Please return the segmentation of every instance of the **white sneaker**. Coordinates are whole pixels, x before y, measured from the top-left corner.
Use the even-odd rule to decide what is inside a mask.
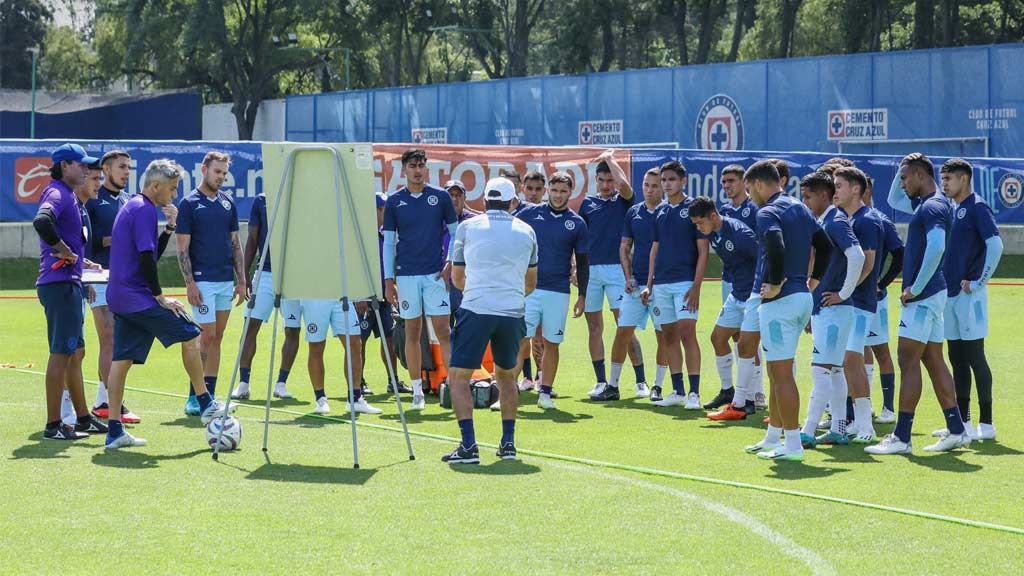
[[[501,409],[500,399],[491,404],[489,408],[492,411],[500,411]]]
[[[847,423],[846,428],[846,434],[849,436],[857,436],[859,432],[859,426],[856,420],[854,420]]]
[[[425,408],[425,395],[414,395],[412,401],[409,411],[423,411]]]
[[[237,409],[238,404],[231,404],[229,410],[225,403],[214,398],[205,410],[200,414],[201,421],[204,425],[215,419],[220,418],[226,413],[234,413]]]
[[[607,383],[603,382],[597,382],[594,387],[588,394],[588,396],[595,396],[601,394],[607,386]]]
[[[766,452],[773,451],[784,446],[781,442],[769,442],[766,438],[755,444],[745,447],[745,451],[749,453],[756,454],[762,452]]]
[[[969,436],[971,440],[979,440],[977,429],[967,422],[962,425],[964,425],[965,433]],[[950,435],[948,429],[944,428],[942,429],[934,430],[931,435],[938,438],[944,437]]]
[[[687,395],[685,404],[684,409],[689,410],[701,410],[702,406],[699,395],[700,394],[692,392]]]
[[[105,443],[105,449],[110,450],[131,447],[145,446],[147,442],[145,439],[133,437],[130,433],[125,432],[115,440]]]
[[[687,403],[687,396],[673,392],[659,401],[653,402],[654,405],[662,407],[669,407]]]
[[[989,424],[981,423],[976,430],[976,436],[972,439],[979,440],[996,440],[996,430],[993,424]]]
[[[890,424],[895,423],[897,418],[895,412],[886,408],[874,419],[875,423],[884,424]]]
[[[538,406],[545,410],[552,410],[556,409],[555,403],[548,394],[540,394],[538,401]]]
[[[924,448],[925,451],[940,452],[949,451],[958,448],[968,448],[971,442],[971,436],[966,432],[962,434],[948,434],[942,437],[935,443]]]
[[[273,396],[277,398],[287,399],[294,398],[294,395],[287,390],[285,382],[277,382],[273,392]]]
[[[640,382],[636,384],[636,391],[635,398],[648,398],[650,395],[650,390],[645,382]]]
[[[768,408],[768,402],[765,394],[761,392],[755,394],[754,403],[755,401],[755,408],[758,410],[763,410]]]
[[[535,385],[535,381],[525,378],[524,378],[518,383],[518,388],[520,392],[525,392],[534,389]]]
[[[322,397],[316,400],[316,405],[313,411],[316,414],[326,414],[330,413],[330,408],[328,400],[326,397]]]
[[[360,397],[358,401],[354,403],[354,410],[356,413],[371,414],[378,414],[382,413],[382,410],[371,405],[366,401],[365,397]],[[346,408],[347,411],[351,411],[353,407],[352,403],[347,403]]]
[[[62,422],[73,427],[77,422],[77,416],[68,391],[64,391],[62,396],[61,407],[61,413],[60,417]]]
[[[250,387],[248,382],[241,381],[236,388],[230,395],[232,399],[244,399],[248,400],[250,397]]]
[[[865,447],[865,452],[876,455],[909,454],[912,452],[912,446],[910,442],[903,443],[895,434],[886,434],[879,443],[872,446]]]

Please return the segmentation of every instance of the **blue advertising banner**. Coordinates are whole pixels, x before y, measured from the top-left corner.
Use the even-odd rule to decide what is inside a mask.
[[[800,193],[799,182],[802,177],[814,170],[835,154],[819,153],[732,152],[712,152],[700,150],[634,150],[631,155],[632,179],[635,190],[642,189],[643,174],[649,169],[671,160],[679,160],[687,169],[687,194],[691,196],[709,196],[721,204],[728,201],[720,185],[721,170],[729,164],[739,164],[747,168],[759,159],[780,158],[790,164],[791,176],[785,192],[796,197]],[[973,183],[974,190],[992,208],[998,224],[1024,224],[1024,159],[967,158],[974,170]],[[892,217],[894,212],[887,203],[889,189],[902,156],[843,155],[851,160],[873,180],[875,189],[873,197],[876,207]],[[938,182],[940,167],[947,157],[932,156]],[[905,222],[909,220],[909,215],[896,212],[894,221]]]
[[[207,151],[215,150],[228,153],[232,160],[230,172],[221,190],[234,196],[240,218],[247,219],[253,198],[262,191],[262,167],[261,144],[249,142],[156,141],[98,140],[79,140],[80,144],[92,155],[99,157],[109,150],[124,149],[131,155],[131,173],[127,189],[130,194],[139,191],[141,177],[150,161],[160,158],[169,158],[181,164],[187,171],[180,184],[179,197],[195,188],[202,179],[200,166]],[[36,212],[40,194],[49,181],[50,152],[66,140],[0,140],[0,222],[31,221]]]

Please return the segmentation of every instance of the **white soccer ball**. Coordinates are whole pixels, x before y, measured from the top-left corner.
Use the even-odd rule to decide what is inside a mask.
[[[240,421],[232,416],[228,416],[224,421],[223,433],[220,437],[220,451],[229,451],[237,449],[240,444],[242,436],[242,427]],[[207,424],[206,429],[206,436],[208,444],[211,448],[215,448],[221,428],[222,419],[218,417]]]

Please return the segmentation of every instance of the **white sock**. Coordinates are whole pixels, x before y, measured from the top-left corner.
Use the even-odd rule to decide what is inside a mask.
[[[666,374],[668,373],[669,367],[664,365],[656,365],[656,371],[655,386],[662,387]]]
[[[619,363],[611,362],[611,377],[608,383],[610,386],[618,388],[619,381],[623,367],[623,363]]]
[[[411,386],[413,390],[413,396],[424,396],[422,384],[422,379],[416,379],[411,381]]]
[[[812,365],[811,370],[813,386],[808,403],[807,415],[803,429],[803,433],[809,436],[815,436],[817,425],[823,415],[827,403],[830,397],[832,388],[831,375],[831,369],[826,367]]]
[[[801,453],[803,450],[800,438],[800,432],[797,428],[792,430],[785,430],[785,449],[787,453],[794,454]]]
[[[770,424],[769,424],[766,432],[765,441],[767,443],[777,444],[781,441],[782,428],[776,427]],[[799,438],[799,435],[796,436]]]
[[[873,380],[875,365],[873,364],[865,364],[865,370],[867,375],[867,379],[869,390],[868,396],[869,400],[873,393]]]
[[[108,402],[108,396],[107,389],[104,382],[100,381],[98,384],[96,400],[94,406],[99,406]]]
[[[858,427],[864,426],[866,427],[870,427],[871,419],[871,405],[870,398],[866,397],[854,399],[854,408],[855,420],[858,424]]]
[[[845,414],[846,410],[846,399],[848,395],[848,387],[844,372],[842,367],[832,368],[831,380],[832,386],[829,403],[832,417],[831,432],[842,434],[846,432]]]
[[[755,361],[755,357],[745,358],[740,357],[737,363],[736,390],[734,394],[734,402],[738,407],[742,407],[747,400],[753,400],[756,389],[755,373],[756,369]]]
[[[725,390],[733,388],[733,376],[732,372],[733,364],[733,357],[731,353],[723,356],[717,356],[715,360],[721,383],[721,389]]]
[[[753,392],[755,394],[759,393],[764,395],[764,374],[763,369],[765,360],[761,359],[761,363],[755,365],[753,376],[754,385]]]

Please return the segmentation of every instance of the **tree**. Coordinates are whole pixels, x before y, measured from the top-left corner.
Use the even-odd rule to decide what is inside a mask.
[[[779,58],[789,58],[793,53],[793,37],[797,22],[797,14],[801,6],[802,0],[782,0],[781,28],[781,32],[778,55]]]
[[[755,0],[736,0],[733,30],[729,51],[725,61],[730,62],[735,62],[737,58],[744,31],[752,27],[754,22],[754,10]]]
[[[40,0],[1,0],[0,5],[0,68],[0,87],[11,89],[31,89],[31,55],[26,49],[37,46],[42,51],[45,47],[45,37],[48,25],[52,18],[52,14]]]
[[[489,78],[516,77],[526,76],[528,71],[530,36],[544,10],[545,0],[460,0],[458,11],[461,25],[468,29],[467,37],[474,54]]]
[[[719,22],[726,11],[726,0],[700,0],[699,5],[698,30],[698,43],[695,63],[703,64],[708,62],[713,43],[721,31]],[[737,4],[743,4],[739,0]]]
[[[934,8],[934,0],[915,0],[914,19],[913,48],[920,49],[930,48],[934,46],[934,19],[935,15]]]
[[[45,39],[45,48],[40,58],[38,71],[40,83],[48,89],[58,91],[72,91],[99,88],[104,87],[105,83],[101,78],[95,75],[94,71],[97,60],[95,54],[91,53],[77,33],[69,27],[52,27],[47,31]]]

